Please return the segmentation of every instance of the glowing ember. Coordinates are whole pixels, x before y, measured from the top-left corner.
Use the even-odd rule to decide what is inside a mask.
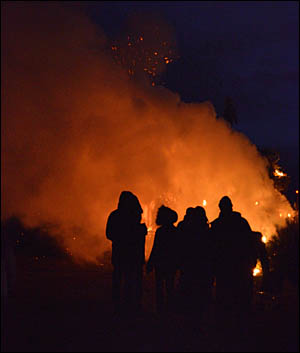
[[[274,176],[279,177],[283,177],[288,175],[284,173],[277,169],[275,169],[274,174],[273,172]]]
[[[256,200],[255,205],[259,205],[259,202],[257,201]]]
[[[205,200],[203,200],[203,206],[206,206],[207,205],[207,201]]]
[[[253,270],[253,276],[257,276],[260,272],[260,269],[256,268]]]
[[[287,215],[289,219],[291,216],[291,214],[289,213]]]
[[[257,276],[262,274],[262,268],[261,263],[258,259],[256,266],[253,270],[253,276]]]
[[[265,244],[267,241],[267,237],[265,236],[264,237],[263,235],[262,240]]]
[[[300,191],[296,190],[296,194],[300,193],[298,192]]]
[[[131,76],[137,75],[141,72],[147,73],[153,87],[155,85],[153,79],[164,70],[166,64],[170,64],[174,59],[179,58],[175,52],[175,46],[169,34],[165,34],[161,33],[161,29],[155,25],[154,31],[149,32],[148,27],[137,30],[141,33],[133,33],[119,40],[117,44],[113,43],[111,46],[113,57],[116,63],[124,67]],[[165,35],[169,36],[168,41],[162,39],[167,39]],[[140,27],[145,27],[143,23]]]

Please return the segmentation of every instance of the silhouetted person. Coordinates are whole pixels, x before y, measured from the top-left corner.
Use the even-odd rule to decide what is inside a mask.
[[[177,229],[181,231],[182,230],[188,225],[190,218],[194,209],[193,207],[188,207],[186,210],[186,212],[182,221],[179,222],[177,226]]]
[[[240,216],[241,214],[232,210],[232,203],[229,197],[225,196],[219,202],[220,213],[219,217],[212,222],[211,227],[214,243],[214,270],[216,281],[216,299],[218,320],[221,326],[233,320],[233,324],[237,325],[237,328],[241,327],[243,320],[247,320],[251,308],[252,290],[253,252],[253,242],[251,229],[246,219]]]
[[[128,191],[123,191],[119,199],[118,208],[109,215],[106,227],[106,235],[108,239],[112,241],[112,253],[113,275],[112,292],[115,312],[119,314],[121,307],[121,299],[123,294],[126,309],[130,311],[135,311],[141,309],[142,291],[142,281],[143,265],[145,262],[145,237],[147,233],[147,229],[146,225],[141,223],[141,216],[143,211],[138,199],[135,195]]]
[[[182,256],[181,269],[181,291],[183,303],[186,310],[198,316],[202,314],[204,309],[209,303],[211,295],[212,279],[212,242],[210,234],[207,216],[204,208],[200,206],[187,209],[189,210],[188,217],[185,218],[179,228],[180,236],[180,248]]]
[[[190,227],[190,223],[192,214],[194,209],[193,207],[188,207],[184,216],[183,220],[179,221],[177,225],[179,241],[178,242],[178,246],[185,246],[185,242],[182,242],[182,238],[184,238],[184,233],[186,233]],[[183,251],[183,248],[179,249],[178,250],[178,265],[180,274],[179,281],[179,288],[181,289],[183,288],[184,270],[184,263],[186,251]]]
[[[147,273],[148,273],[155,269],[156,292],[156,307],[158,312],[161,313],[170,309],[173,301],[176,270],[178,266],[178,256],[177,252],[178,232],[174,224],[178,220],[177,212],[163,205],[158,210],[156,220],[156,224],[160,226],[156,231],[153,246],[147,265]]]

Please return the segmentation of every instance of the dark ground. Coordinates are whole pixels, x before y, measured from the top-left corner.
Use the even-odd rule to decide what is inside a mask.
[[[263,309],[256,306],[253,325],[243,337],[225,327],[223,332],[216,332],[213,316],[213,305],[208,311],[203,321],[194,321],[187,315],[177,312],[164,317],[157,317],[154,312],[154,291],[152,275],[145,276],[144,287],[144,313],[138,317],[118,319],[112,317],[111,289],[111,265],[81,268],[62,261],[54,261],[48,258],[36,260],[32,258],[18,258],[17,289],[15,295],[8,300],[7,312],[1,312],[4,319],[2,331],[2,351],[41,352],[117,351],[130,352],[153,351],[218,352],[236,351],[277,352],[299,352],[299,324],[298,293],[291,287],[286,285],[283,294],[272,304]]]

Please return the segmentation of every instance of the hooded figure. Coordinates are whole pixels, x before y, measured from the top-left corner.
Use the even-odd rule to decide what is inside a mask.
[[[113,273],[113,300],[116,312],[119,312],[121,308],[122,281],[124,281],[124,294],[123,298],[128,311],[137,310],[141,307],[142,293],[142,271],[145,260],[145,237],[147,233],[147,229],[146,225],[141,223],[141,216],[143,211],[138,199],[134,194],[128,191],[123,191],[119,197],[118,208],[109,215],[106,227],[106,235],[108,239],[112,241],[112,264],[114,268]]]

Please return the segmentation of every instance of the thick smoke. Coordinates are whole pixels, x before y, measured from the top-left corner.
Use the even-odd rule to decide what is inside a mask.
[[[181,218],[188,206],[202,205],[203,200],[207,201],[206,211],[210,222],[218,215],[218,201],[225,194],[232,198],[234,208],[247,218],[252,228],[270,236],[274,233],[276,224],[284,225],[284,218],[293,211],[286,199],[274,189],[273,183],[268,176],[265,162],[260,156],[255,146],[242,134],[232,131],[222,119],[217,120],[213,106],[208,102],[197,104],[186,104],[181,102],[178,96],[163,88],[138,83],[128,76],[126,71],[115,65],[105,50],[105,36],[84,16],[52,3],[5,2],[2,13],[2,162],[1,166],[2,182],[2,219],[17,214],[27,226],[46,225],[51,228],[51,233],[79,260],[95,261],[102,252],[111,246],[105,238],[105,225],[109,212],[116,208],[119,195],[122,190],[130,190],[138,196],[143,206],[147,226],[152,226],[157,208],[162,203],[175,208]]]

